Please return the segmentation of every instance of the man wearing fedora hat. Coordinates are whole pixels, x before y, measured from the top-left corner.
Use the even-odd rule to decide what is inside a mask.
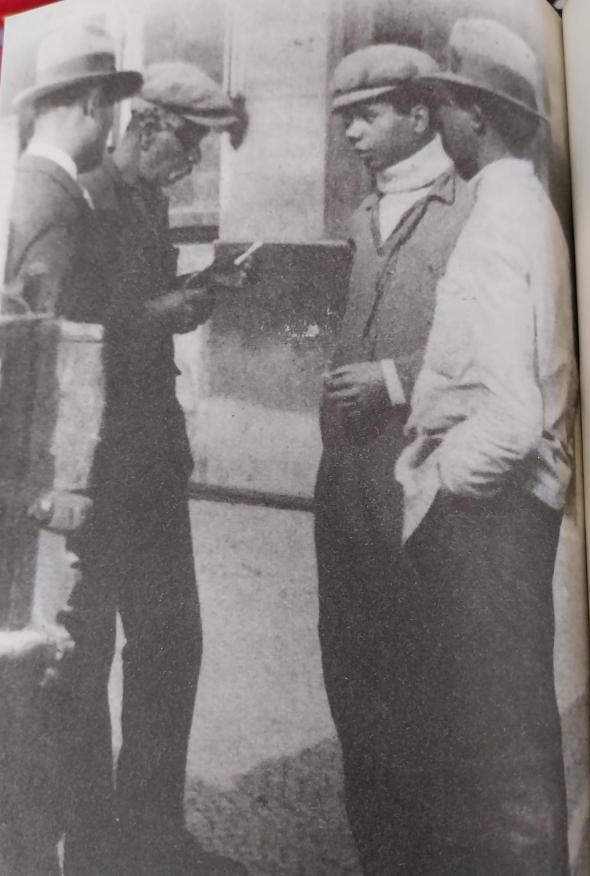
[[[412,573],[401,553],[402,497],[393,468],[405,443],[404,430],[411,393],[422,359],[434,306],[434,292],[470,208],[465,185],[458,179],[434,126],[426,92],[420,85],[420,76],[438,69],[434,60],[422,51],[399,45],[375,45],[350,54],[337,67],[332,81],[333,108],[343,119],[347,139],[374,178],[376,191],[365,199],[351,220],[354,256],[348,298],[330,371],[325,377],[321,421],[324,448],[317,481],[315,501],[320,613],[319,628],[326,689],[342,748],[347,812],[365,874],[395,873],[407,858],[407,833],[403,813],[409,790],[400,778],[409,761],[419,759],[420,728],[425,715],[412,693],[414,671],[420,660],[415,644],[421,606],[412,600]]]
[[[6,276],[7,283],[19,283],[24,300],[33,310],[93,322],[98,304],[106,296],[104,272],[92,244],[91,217],[87,194],[80,185],[78,175],[101,163],[113,116],[113,104],[139,90],[143,78],[135,71],[116,71],[114,44],[110,36],[95,25],[78,23],[47,34],[38,51],[35,83],[17,96],[16,106],[20,114],[30,119],[31,139],[17,166],[7,255]]]
[[[177,251],[169,242],[168,203],[163,188],[189,174],[200,159],[200,142],[211,131],[225,131],[238,121],[231,100],[214,81],[192,63],[166,62],[149,66],[129,124],[119,143],[98,169],[82,177],[94,205],[101,250],[110,266],[110,295],[99,320],[104,324],[105,411],[92,474],[93,512],[73,545],[80,559],[81,577],[62,619],[76,640],[78,673],[74,675],[82,725],[80,733],[95,756],[78,791],[82,808],[98,796],[92,770],[112,762],[107,685],[114,650],[116,612],[120,613],[126,640],[123,658],[122,746],[116,769],[115,816],[108,875],[177,876],[235,876],[246,872],[236,861],[205,851],[184,825],[184,789],[187,754],[201,660],[202,635],[188,505],[188,479],[193,466],[183,413],[175,394],[174,334],[191,331],[210,317],[218,287],[240,284],[240,271],[219,271],[215,265],[202,276],[179,278],[176,271]]]
[[[499,23],[481,19],[462,19],[451,30],[447,71],[428,74],[426,81],[432,86],[445,144],[474,193],[474,207],[437,287],[433,322],[406,429],[410,443],[398,461],[397,476],[404,488],[404,532],[407,554],[418,572],[417,591],[429,594],[437,607],[433,624],[419,633],[428,641],[434,658],[426,664],[432,709],[431,728],[421,767],[423,793],[418,804],[428,823],[415,872],[562,876],[568,873],[567,820],[560,728],[553,674],[554,619],[552,581],[561,520],[573,464],[573,424],[576,388],[569,253],[561,224],[529,158],[543,120],[537,59],[525,41]]]
[[[105,31],[93,24],[79,21],[47,34],[39,45],[35,83],[17,96],[16,106],[28,132],[28,143],[17,164],[9,233],[6,270],[7,287],[18,292],[19,302],[33,311],[80,321],[97,322],[110,293],[108,266],[99,251],[94,215],[88,194],[79,182],[79,174],[101,163],[113,116],[113,104],[137,92],[143,81],[140,72],[116,70],[114,41]],[[68,792],[60,814],[67,831],[66,848],[66,872],[78,876],[105,874],[100,840],[110,816],[110,806],[102,805],[111,783],[112,763],[105,761],[102,773],[94,771],[96,793],[89,818],[81,818],[77,788],[94,755],[79,741],[79,713],[75,699],[65,699],[59,714],[62,741],[68,761]],[[93,849],[94,864],[87,864],[88,849]],[[4,306],[10,307],[11,298],[5,298]]]

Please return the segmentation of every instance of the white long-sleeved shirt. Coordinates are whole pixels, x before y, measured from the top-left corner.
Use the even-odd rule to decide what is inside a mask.
[[[397,461],[396,475],[405,490],[404,536],[407,540],[425,515],[439,490],[472,498],[494,495],[508,483],[516,483],[555,509],[563,507],[572,469],[572,428],[577,386],[574,347],[572,289],[568,248],[559,219],[530,162],[504,158],[489,165],[474,178],[475,204],[437,289],[435,315],[422,369],[415,386],[407,429],[411,442]]]

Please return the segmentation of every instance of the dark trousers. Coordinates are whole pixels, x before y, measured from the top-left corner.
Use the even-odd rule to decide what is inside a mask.
[[[552,577],[561,516],[524,493],[509,492],[490,501],[438,499],[400,557],[394,538],[380,544],[355,540],[337,508],[319,504],[316,525],[320,594],[320,634],[326,687],[343,752],[347,811],[365,875],[370,876],[563,876],[568,873],[566,832],[567,824],[560,728],[554,686]]]
[[[66,833],[66,876],[98,875],[108,835],[101,830],[116,813],[122,819],[155,825],[160,830],[184,826],[184,788],[187,752],[202,651],[202,636],[185,481],[172,472],[137,491],[96,489],[93,520],[74,546],[81,559],[81,579],[70,600],[79,631],[70,672],[70,704],[67,733],[71,770]],[[126,639],[123,657],[122,747],[116,770],[116,790],[113,794],[113,762],[107,685],[114,651],[116,612],[120,614]]]
[[[401,551],[401,493],[394,483],[391,464],[387,478],[384,470],[377,499],[366,496],[369,480],[362,456],[351,452],[342,459],[325,456],[319,473],[316,495],[315,538],[319,586],[319,631],[324,681],[332,715],[342,750],[345,802],[349,823],[365,874],[394,873],[395,856],[387,843],[396,832],[385,809],[390,797],[385,768],[394,757],[395,741],[392,730],[398,734],[409,690],[407,679],[411,669],[404,662],[404,634],[412,626],[405,597],[409,590],[404,583],[413,573]]]
[[[421,598],[433,601],[425,632],[434,656],[424,664],[428,677],[421,679],[421,693],[430,700],[434,724],[425,741],[421,811],[427,814],[427,834],[419,850],[420,873],[531,876],[563,876],[568,873],[567,816],[560,724],[555,691],[553,660],[554,640],[553,574],[562,515],[532,496],[515,489],[508,489],[488,501],[440,496],[406,547],[416,571]],[[447,861],[442,869],[428,863],[438,859]]]

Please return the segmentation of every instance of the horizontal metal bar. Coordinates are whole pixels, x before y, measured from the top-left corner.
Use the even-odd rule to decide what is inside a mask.
[[[189,497],[193,499],[238,504],[260,506],[284,510],[289,510],[309,512],[313,511],[313,499],[309,497],[278,493],[268,491],[208,484],[191,481],[189,485]]]

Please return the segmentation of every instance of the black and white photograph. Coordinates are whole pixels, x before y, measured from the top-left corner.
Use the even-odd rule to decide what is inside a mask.
[[[5,20],[0,90],[0,267],[0,794],[0,876],[589,876],[590,816],[588,603],[572,193],[562,18],[542,0],[64,0]]]

